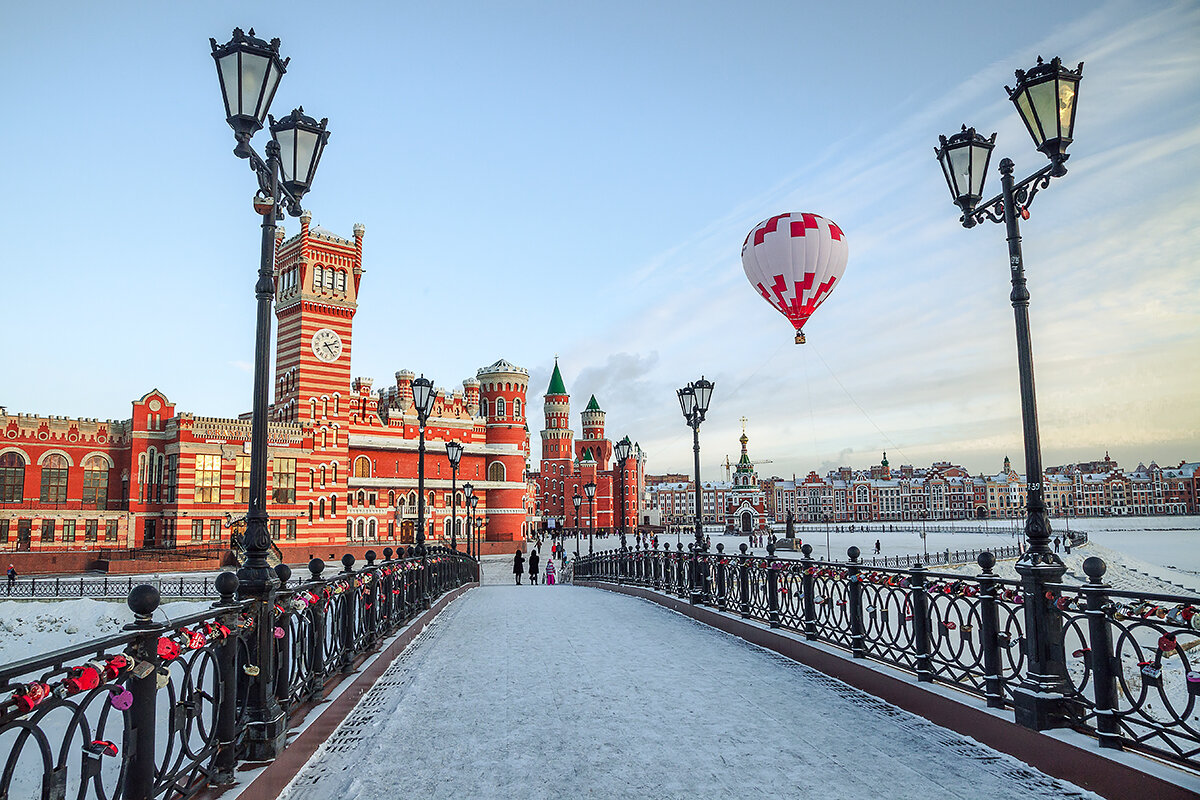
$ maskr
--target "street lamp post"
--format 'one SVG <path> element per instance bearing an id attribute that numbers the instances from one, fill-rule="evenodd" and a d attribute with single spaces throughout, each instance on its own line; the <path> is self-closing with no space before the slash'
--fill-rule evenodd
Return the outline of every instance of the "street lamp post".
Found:
<path id="1" fill-rule="evenodd" d="M 447 441 L 446 446 L 446 452 L 452 469 L 451 516 L 451 549 L 457 551 L 456 484 L 456 477 L 463 451 L 463 445 L 456 441 Z"/>
<path id="2" fill-rule="evenodd" d="M 575 550 L 575 556 L 578 556 L 580 548 L 580 529 L 578 516 L 580 507 L 582 502 L 582 497 L 578 492 L 577 488 L 572 498 L 572 502 L 575 512 L 575 517 L 574 521 L 576 545 Z M 592 555 L 591 542 L 589 539 L 589 556 Z"/>
<path id="3" fill-rule="evenodd" d="M 425 505 L 424 482 L 425 430 L 434 402 L 434 390 L 433 383 L 422 375 L 412 382 L 414 406 L 418 416 L 419 428 L 418 467 L 418 509 L 417 532 L 417 549 L 422 561 L 422 604 L 424 608 L 430 608 L 427 549 L 425 542 Z"/>
<path id="4" fill-rule="evenodd" d="M 831 561 L 830 539 L 831 525 L 831 515 L 825 514 L 827 541 L 827 561 Z"/>
<path id="5" fill-rule="evenodd" d="M 692 562 L 692 575 L 693 581 L 690 602 L 694 605 L 702 601 L 699 577 L 699 557 L 705 551 L 702 527 L 702 492 L 700 474 L 700 447 L 698 433 L 700 424 L 704 421 L 709 405 L 714 384 L 703 377 L 698 381 L 691 382 L 685 387 L 677 390 L 682 412 L 686 422 L 693 432 L 693 442 L 695 477 L 695 544 Z"/>
<path id="6" fill-rule="evenodd" d="M 1044 584 L 1060 582 L 1066 568 L 1049 547 L 1052 532 L 1045 503 L 1028 308 L 1030 299 L 1023 267 L 1019 219 L 1029 219 L 1029 208 L 1037 193 L 1066 172 L 1067 148 L 1073 140 L 1078 85 L 1082 75 L 1082 61 L 1073 72 L 1056 57 L 1046 64 L 1040 57 L 1032 70 L 1016 70 L 1016 88 L 1005 87 L 1038 150 L 1048 157 L 1051 163 L 1016 184 L 1013 179 L 1014 163 L 1007 157 L 1000 162 L 1002 193 L 980 204 L 986 172 L 995 141 L 995 133 L 989 140 L 964 125 L 960 133 L 940 138 L 940 147 L 935 150 L 964 227 L 970 228 L 986 220 L 1006 225 L 1012 289 L 1010 296 L 1015 318 L 1027 484 L 1025 536 L 1029 547 L 1015 565 L 1022 582 L 1027 635 L 1028 668 L 1021 684 L 1013 690 L 1016 719 L 1021 724 L 1038 730 L 1070 724 L 1072 686 L 1067 673 L 1061 617 L 1053 607 L 1054 592 L 1047 592 Z"/>
<path id="7" fill-rule="evenodd" d="M 594 523 L 594 501 L 596 490 L 596 484 L 590 480 L 584 487 L 585 494 L 588 501 L 589 511 L 589 555 L 592 555 L 595 528 Z"/>
<path id="8" fill-rule="evenodd" d="M 627 435 L 616 445 L 614 453 L 619 465 L 616 477 L 620 485 L 620 500 L 621 514 L 619 530 L 622 548 L 626 545 L 626 531 L 627 511 L 625 505 L 625 473 L 626 461 L 631 456 L 632 444 Z"/>
<path id="9" fill-rule="evenodd" d="M 470 504 L 473 493 L 473 486 L 469 481 L 464 484 L 464 511 L 466 515 L 466 528 L 465 532 L 467 551 L 468 556 L 472 555 L 471 522 Z"/>
<path id="10" fill-rule="evenodd" d="M 476 519 L 476 510 L 479 498 L 476 496 L 471 496 L 468 501 L 469 505 L 469 527 L 471 531 L 471 540 L 474 546 L 474 556 L 478 562 L 481 558 L 480 541 L 480 535 Z"/>
<path id="11" fill-rule="evenodd" d="M 248 161 L 260 185 L 254 199 L 254 209 L 263 217 L 258 279 L 254 287 L 257 304 L 251 440 L 251 470 L 246 532 L 243 538 L 246 560 L 238 572 L 238 597 L 257 600 L 255 634 L 250 638 L 249 662 L 259 666 L 262 679 L 251 682 L 246 702 L 247 725 L 246 752 L 249 760 L 271 760 L 283 749 L 286 732 L 286 717 L 276 698 L 274 685 L 275 663 L 273 596 L 281 582 L 266 560 L 271 544 L 266 501 L 268 373 L 276 225 L 284 208 L 295 217 L 302 213 L 301 200 L 309 189 L 329 135 L 324 118 L 319 123 L 298 109 L 277 121 L 267 113 L 289 60 L 280 58 L 278 38 L 267 42 L 238 28 L 224 46 L 210 38 L 227 117 L 237 143 L 233 154 Z M 249 141 L 263 126 L 269 119 L 271 138 L 267 143 L 265 160 L 256 153 Z"/>

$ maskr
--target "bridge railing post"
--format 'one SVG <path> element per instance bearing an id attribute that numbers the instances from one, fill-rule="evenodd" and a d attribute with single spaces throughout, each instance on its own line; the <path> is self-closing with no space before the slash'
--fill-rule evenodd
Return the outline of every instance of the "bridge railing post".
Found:
<path id="1" fill-rule="evenodd" d="M 919 560 L 910 570 L 909 589 L 909 602 L 912 615 L 913 629 L 913 641 L 915 653 L 915 670 L 919 682 L 933 682 L 935 677 L 932 668 L 930 648 L 930 626 L 928 596 L 925 588 L 927 571 Z"/>
<path id="2" fill-rule="evenodd" d="M 340 627 L 340 644 L 341 654 L 339 666 L 341 672 L 345 673 L 352 672 L 355 652 L 355 627 L 356 593 L 353 567 L 356 557 L 348 553 L 343 555 L 341 562 L 344 568 L 338 577 L 346 584 L 340 596 L 336 595 L 340 604 L 338 608 Z"/>
<path id="3" fill-rule="evenodd" d="M 780 609 L 779 586 L 778 582 L 779 574 L 774 558 L 775 548 L 773 542 L 768 542 L 767 548 L 768 556 L 767 575 L 768 623 L 771 628 L 780 628 Z"/>
<path id="4" fill-rule="evenodd" d="M 1119 722 L 1116 715 L 1118 690 L 1116 676 L 1120 666 L 1114 656 L 1112 633 L 1108 616 L 1104 608 L 1108 602 L 1107 585 L 1102 582 L 1107 566 L 1101 557 L 1093 556 L 1084 560 L 1083 568 L 1090 581 L 1080 589 L 1086 597 L 1090 652 L 1088 656 L 1092 671 L 1094 700 L 1096 713 L 1096 725 L 1100 747 L 1112 749 L 1122 749 L 1123 745 Z"/>
<path id="5" fill-rule="evenodd" d="M 282 562 L 274 568 L 280 582 L 275 601 L 275 627 L 272 631 L 276 648 L 276 675 L 274 685 L 276 698 L 285 709 L 290 696 L 291 656 L 291 644 L 289 615 L 294 591 L 288 589 L 287 584 L 291 576 L 291 568 Z"/>
<path id="6" fill-rule="evenodd" d="M 814 595 L 815 589 L 815 563 L 811 557 L 813 547 L 809 544 L 804 544 L 801 548 L 803 556 L 801 560 L 802 566 L 803 618 L 803 630 L 806 639 L 813 640 L 817 639 L 816 624 L 816 607 Z"/>
<path id="7" fill-rule="evenodd" d="M 716 546 L 716 551 L 714 571 L 714 579 L 715 593 L 714 602 L 718 610 L 724 611 L 726 607 L 726 565 L 727 559 L 724 554 L 724 544 L 719 542 Z"/>
<path id="8" fill-rule="evenodd" d="M 212 783 L 217 786 L 230 786 L 236 782 L 237 754 L 236 750 L 237 730 L 237 658 L 238 638 L 232 635 L 224 637 L 216 648 L 217 685 L 219 693 L 216 712 L 216 735 L 218 747 L 213 763 Z M 231 631 L 236 630 L 236 618 L 238 610 L 235 598 L 238 583 L 236 573 L 223 571 L 214 581 L 214 588 L 219 592 L 219 598 L 212 606 L 225 612 L 217 617 L 216 621 Z"/>
<path id="9" fill-rule="evenodd" d="M 985 676 L 985 691 L 987 707 L 1005 708 L 1004 688 L 1005 681 L 1001 673 L 1001 655 L 999 641 L 999 612 L 996 594 L 998 586 L 995 575 L 991 571 L 995 563 L 995 556 L 986 550 L 978 555 L 976 561 L 983 571 L 979 578 L 979 608 L 981 628 L 981 644 Z"/>
<path id="10" fill-rule="evenodd" d="M 325 567 L 325 562 L 317 557 L 309 561 L 310 580 L 304 589 L 317 600 L 310 604 L 311 621 L 308 644 L 310 663 L 307 690 L 306 694 L 310 700 L 319 701 L 323 694 L 325 667 L 325 645 L 328 617 L 332 604 L 332 597 L 325 597 L 326 584 L 321 575 Z"/>
<path id="11" fill-rule="evenodd" d="M 850 618 L 850 635 L 851 653 L 854 658 L 865 658 L 866 654 L 864 631 L 862 596 L 863 591 L 859 548 L 852 546 L 847 551 L 849 562 L 846 575 L 848 585 L 848 606 Z"/>
<path id="12" fill-rule="evenodd" d="M 687 567 L 682 542 L 678 542 L 676 548 L 676 594 L 681 598 L 687 597 L 687 581 L 686 577 Z"/>
<path id="13" fill-rule="evenodd" d="M 749 618 L 751 614 L 751 607 L 749 585 L 749 565 L 748 546 L 745 542 L 739 545 L 740 553 L 738 560 L 738 574 L 740 603 L 739 612 L 743 618 Z"/>
<path id="14" fill-rule="evenodd" d="M 154 621 L 153 616 L 161 602 L 159 591 L 150 585 L 140 585 L 131 590 L 126 603 L 135 616 L 135 621 L 125 626 L 124 630 L 138 632 L 138 638 L 128 646 L 127 652 L 136 665 L 145 665 L 146 671 L 140 677 L 136 669 L 127 679 L 125 685 L 132 695 L 132 703 L 129 709 L 130 738 L 127 742 L 128 759 L 125 772 L 124 798 L 131 800 L 150 800 L 154 795 L 154 781 L 157 767 L 155 754 L 157 676 L 162 668 L 157 649 L 158 641 L 166 628 Z"/>

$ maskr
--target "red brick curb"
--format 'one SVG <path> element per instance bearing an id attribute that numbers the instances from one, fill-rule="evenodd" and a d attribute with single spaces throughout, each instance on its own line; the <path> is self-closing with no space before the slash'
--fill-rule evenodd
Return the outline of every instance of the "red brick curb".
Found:
<path id="1" fill-rule="evenodd" d="M 689 602 L 639 587 L 576 580 L 575 585 L 593 587 L 646 599 L 808 666 L 946 728 L 975 739 L 1000 752 L 1004 752 L 1045 773 L 1070 782 L 1112 800 L 1151 798 L 1158 800 L 1195 800 L 1200 794 L 1097 752 L 1080 747 L 1050 734 L 1036 732 L 983 710 L 927 689 L 914 680 L 910 682 L 892 676 L 854 660 L 812 646 L 795 638 Z M 1168 772 L 1176 768 L 1163 764 Z M 1189 775 L 1181 771 L 1181 778 Z"/>

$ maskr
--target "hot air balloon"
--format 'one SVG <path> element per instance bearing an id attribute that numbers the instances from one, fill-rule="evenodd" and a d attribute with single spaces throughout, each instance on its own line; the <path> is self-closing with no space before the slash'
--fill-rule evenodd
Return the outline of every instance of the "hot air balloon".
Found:
<path id="1" fill-rule="evenodd" d="M 742 249 L 742 262 L 747 279 L 766 300 L 792 323 L 796 331 L 795 342 L 802 345 L 806 340 L 801 329 L 816 309 L 828 296 L 843 274 L 847 262 L 848 250 L 845 235 L 835 223 L 818 215 L 810 213 L 790 213 L 772 217 L 756 225 L 748 234 Z"/>

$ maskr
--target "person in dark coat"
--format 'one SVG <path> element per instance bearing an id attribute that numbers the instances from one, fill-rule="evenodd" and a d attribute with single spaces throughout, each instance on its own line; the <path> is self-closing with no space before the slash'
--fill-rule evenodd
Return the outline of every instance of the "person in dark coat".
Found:
<path id="1" fill-rule="evenodd" d="M 515 552 L 513 571 L 517 585 L 521 585 L 521 577 L 524 571 L 524 557 L 521 551 L 518 548 Z"/>
<path id="2" fill-rule="evenodd" d="M 531 585 L 536 585 L 537 581 L 539 561 L 538 551 L 534 548 L 531 552 L 528 558 L 528 567 L 530 582 Z"/>
<path id="3" fill-rule="evenodd" d="M 10 563 L 7 572 L 7 589 L 10 594 L 16 582 L 17 574 L 14 565 Z"/>

